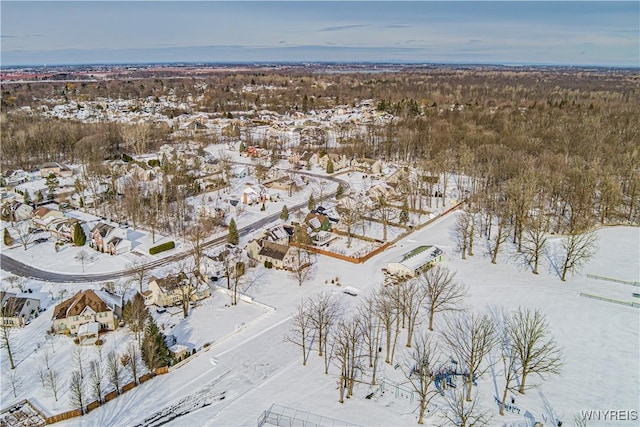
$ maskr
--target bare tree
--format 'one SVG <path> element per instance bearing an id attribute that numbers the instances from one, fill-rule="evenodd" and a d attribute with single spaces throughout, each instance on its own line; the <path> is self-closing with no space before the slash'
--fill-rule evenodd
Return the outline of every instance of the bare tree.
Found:
<path id="1" fill-rule="evenodd" d="M 310 299 L 309 306 L 311 323 L 318 336 L 318 355 L 325 357 L 325 374 L 328 374 L 328 355 L 326 349 L 330 333 L 335 326 L 342 314 L 342 308 L 339 301 L 334 295 L 329 292 L 322 292 L 315 295 Z"/>
<path id="2" fill-rule="evenodd" d="M 289 333 L 284 338 L 285 341 L 292 343 L 301 347 L 302 355 L 302 365 L 305 366 L 308 358 L 308 354 L 313 342 L 312 329 L 312 325 L 309 302 L 303 299 L 298 305 L 295 313 L 292 319 L 293 323 Z"/>
<path id="3" fill-rule="evenodd" d="M 49 369 L 47 377 L 47 386 L 49 390 L 53 395 L 56 402 L 58 401 L 58 394 L 60 390 L 60 382 L 58 374 L 54 369 Z"/>
<path id="4" fill-rule="evenodd" d="M 129 362 L 128 364 L 131 370 L 132 375 L 135 383 L 138 384 L 138 371 L 139 363 L 141 359 L 140 351 L 139 348 L 140 344 L 139 341 L 137 346 L 135 341 L 130 341 L 127 346 L 127 353 Z"/>
<path id="5" fill-rule="evenodd" d="M 373 211 L 375 217 L 382 223 L 383 227 L 383 240 L 387 242 L 387 237 L 388 225 L 399 218 L 399 214 L 400 212 L 397 207 L 390 204 L 388 198 L 383 195 L 376 197 L 374 204 Z"/>
<path id="6" fill-rule="evenodd" d="M 476 380 L 482 376 L 488 368 L 484 363 L 485 358 L 492 350 L 496 344 L 495 331 L 495 325 L 492 319 L 486 315 L 481 316 L 475 313 L 460 313 L 448 320 L 443 336 L 449 350 L 454 354 L 465 371 L 463 372 L 467 402 L 471 402 L 472 388 Z"/>
<path id="7" fill-rule="evenodd" d="M 526 382 L 528 375 L 534 374 L 543 378 L 547 375 L 560 373 L 563 363 L 562 353 L 550 336 L 549 325 L 545 317 L 538 309 L 534 310 L 520 308 L 508 319 L 508 325 L 510 337 L 517 358 L 520 380 L 519 393 L 524 394 L 527 387 Z"/>
<path id="8" fill-rule="evenodd" d="M 299 286 L 308 281 L 313 277 L 313 255 L 305 249 L 301 247 L 293 247 L 293 262 L 291 268 L 290 275 L 295 279 Z"/>
<path id="9" fill-rule="evenodd" d="M 11 370 L 9 373 L 9 377 L 12 391 L 14 396 L 14 398 L 16 398 L 18 394 L 18 388 L 20 388 L 23 383 L 21 377 L 17 374 L 16 370 Z"/>
<path id="10" fill-rule="evenodd" d="M 137 259 L 137 260 L 133 262 L 128 265 L 128 271 L 131 276 L 138 282 L 138 292 L 142 293 L 142 289 L 144 281 L 148 272 L 149 272 L 149 268 L 147 264 L 141 259 Z"/>
<path id="11" fill-rule="evenodd" d="M 358 360 L 360 356 L 359 349 L 362 338 L 358 317 L 355 316 L 349 319 L 341 319 L 338 323 L 333 336 L 333 353 L 336 364 L 340 367 L 339 383 L 340 381 L 339 394 L 339 402 L 344 404 L 345 392 L 348 399 L 352 396 L 356 373 L 359 372 L 359 365 Z"/>
<path id="12" fill-rule="evenodd" d="M 93 398 L 102 403 L 102 375 L 101 363 L 100 359 L 96 360 L 92 360 L 89 365 L 89 385 Z"/>
<path id="13" fill-rule="evenodd" d="M 7 299 L 1 307 L 0 305 L 0 346 L 6 349 L 10 367 L 12 371 L 15 367 L 12 350 L 12 336 L 11 323 L 6 319 L 9 318 L 14 317 L 16 310 L 16 298 L 7 298 Z"/>
<path id="14" fill-rule="evenodd" d="M 418 321 L 420 312 L 423 307 L 423 303 L 427 295 L 424 288 L 416 278 L 411 280 L 403 281 L 398 285 L 402 301 L 403 316 L 406 316 L 407 338 L 406 347 L 411 347 L 415 327 Z"/>
<path id="15" fill-rule="evenodd" d="M 547 232 L 549 228 L 549 220 L 547 215 L 541 211 L 537 211 L 528 215 L 524 221 L 523 225 L 522 242 L 522 252 L 526 261 L 532 268 L 532 274 L 538 274 L 538 269 L 539 263 L 547 242 Z"/>
<path id="16" fill-rule="evenodd" d="M 511 225 L 510 220 L 511 216 L 509 204 L 505 203 L 497 204 L 495 215 L 497 218 L 497 224 L 493 236 L 489 235 L 488 237 L 491 256 L 491 263 L 496 264 L 498 255 L 503 243 L 508 240 L 511 230 Z"/>
<path id="17" fill-rule="evenodd" d="M 38 376 L 41 382 L 42 387 L 45 388 L 47 383 L 48 369 L 47 367 L 46 369 L 41 366 L 40 366 L 38 370 Z"/>
<path id="18" fill-rule="evenodd" d="M 83 358 L 84 348 L 82 345 L 78 345 L 74 347 L 73 354 L 73 361 L 77 370 L 80 374 L 83 379 L 84 377 L 84 373 L 82 364 Z"/>
<path id="19" fill-rule="evenodd" d="M 447 407 L 442 413 L 442 417 L 452 425 L 463 427 L 480 427 L 490 425 L 492 418 L 489 410 L 480 410 L 478 406 L 478 400 L 477 395 L 472 398 L 465 398 L 463 390 L 453 389 L 446 399 Z"/>
<path id="20" fill-rule="evenodd" d="M 144 302 L 144 299 L 140 293 L 136 293 L 133 298 L 124 305 L 123 314 L 123 319 L 129 326 L 129 328 L 135 335 L 139 346 L 141 343 L 141 338 L 145 328 L 147 319 L 149 315 L 149 311 Z"/>
<path id="21" fill-rule="evenodd" d="M 81 372 L 76 370 L 72 372 L 71 378 L 69 383 L 70 401 L 71 405 L 75 408 L 80 410 L 83 416 L 85 412 L 84 406 L 85 398 L 85 384 L 83 376 Z"/>
<path id="22" fill-rule="evenodd" d="M 462 259 L 466 259 L 467 254 L 472 255 L 473 236 L 475 227 L 475 214 L 468 211 L 461 211 L 458 216 L 454 229 L 454 234 L 458 249 L 461 253 Z"/>
<path id="23" fill-rule="evenodd" d="M 340 223 L 346 228 L 347 238 L 347 242 L 346 244 L 347 248 L 351 248 L 352 234 L 352 230 L 354 226 L 358 224 L 362 217 L 362 212 L 363 206 L 359 198 L 354 198 L 350 197 L 341 199 L 339 204 L 336 209 L 340 217 Z"/>
<path id="24" fill-rule="evenodd" d="M 593 232 L 585 232 L 583 233 L 572 233 L 565 237 L 562 242 L 563 254 L 563 258 L 561 270 L 561 280 L 565 282 L 567 272 L 569 271 L 573 272 L 581 267 L 594 255 L 597 250 L 597 235 Z"/>
<path id="25" fill-rule="evenodd" d="M 87 251 L 83 250 L 80 250 L 75 256 L 75 258 L 79 260 L 81 263 L 82 267 L 82 271 L 84 274 L 85 270 L 85 261 L 89 260 L 91 257 Z"/>
<path id="26" fill-rule="evenodd" d="M 16 225 L 14 229 L 25 251 L 27 250 L 27 247 L 33 240 L 34 233 L 33 235 L 30 230 L 31 228 L 31 221 L 23 221 Z"/>
<path id="27" fill-rule="evenodd" d="M 514 348 L 514 344 L 511 338 L 511 333 L 509 325 L 510 317 L 501 311 L 495 318 L 498 344 L 499 348 L 499 355 L 502 362 L 503 372 L 503 376 L 505 383 L 499 411 L 500 415 L 504 415 L 504 411 L 508 392 L 512 390 L 511 382 L 518 376 L 517 367 L 517 354 Z"/>
<path id="28" fill-rule="evenodd" d="M 107 355 L 106 362 L 107 375 L 109 382 L 115 389 L 118 395 L 120 394 L 121 368 L 120 362 L 117 355 L 114 351 L 110 351 Z"/>
<path id="29" fill-rule="evenodd" d="M 424 303 L 426 304 L 429 314 L 429 322 L 428 327 L 430 331 L 433 331 L 433 321 L 436 313 L 451 311 L 457 311 L 462 309 L 462 304 L 466 295 L 466 289 L 464 285 L 455 280 L 455 273 L 450 272 L 448 268 L 439 264 L 426 271 L 419 279 L 424 289 L 425 297 Z"/>
<path id="30" fill-rule="evenodd" d="M 366 297 L 363 302 L 358 307 L 359 316 L 361 320 L 360 324 L 362 331 L 363 342 L 368 352 L 369 367 L 372 371 L 371 385 L 375 385 L 377 372 L 378 362 L 380 358 L 382 334 L 382 325 L 377 316 L 375 308 L 376 300 L 372 297 Z"/>
<path id="31" fill-rule="evenodd" d="M 413 350 L 409 359 L 405 363 L 405 367 L 403 373 L 411 385 L 414 391 L 418 395 L 419 405 L 419 411 L 418 424 L 423 424 L 426 410 L 431 400 L 440 392 L 434 387 L 432 387 L 434 380 L 433 372 L 439 370 L 441 364 L 440 355 L 436 348 L 435 344 L 431 342 L 428 336 L 422 335 L 417 339 Z"/>
<path id="32" fill-rule="evenodd" d="M 393 295 L 382 286 L 375 294 L 375 309 L 377 316 L 385 331 L 385 346 L 386 348 L 385 363 L 391 363 L 391 346 L 393 341 L 392 336 L 397 318 L 399 314 L 396 310 L 396 305 L 394 302 Z"/>

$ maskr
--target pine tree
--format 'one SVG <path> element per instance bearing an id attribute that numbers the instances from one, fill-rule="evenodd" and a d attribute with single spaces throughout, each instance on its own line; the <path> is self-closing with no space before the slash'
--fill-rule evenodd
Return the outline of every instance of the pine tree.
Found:
<path id="1" fill-rule="evenodd" d="M 313 196 L 313 194 L 312 193 L 309 197 L 307 206 L 310 211 L 315 209 L 316 205 L 315 200 Z"/>
<path id="2" fill-rule="evenodd" d="M 28 190 L 25 190 L 23 194 L 23 203 L 26 204 L 30 204 L 32 200 L 31 199 L 30 194 Z"/>
<path id="3" fill-rule="evenodd" d="M 246 151 L 246 146 L 244 142 L 241 142 L 239 148 L 239 152 L 242 153 L 245 151 Z"/>
<path id="4" fill-rule="evenodd" d="M 289 217 L 288 207 L 285 205 L 284 205 L 281 212 L 280 217 L 283 221 L 287 221 Z"/>
<path id="5" fill-rule="evenodd" d="M 229 244 L 236 245 L 239 243 L 239 236 L 236 224 L 234 219 L 231 219 L 230 223 L 229 223 L 227 240 Z"/>
<path id="6" fill-rule="evenodd" d="M 170 358 L 170 353 L 164 338 L 153 318 L 149 317 L 148 323 L 146 327 L 141 349 L 143 361 L 150 371 L 151 370 L 161 367 L 166 366 Z"/>
<path id="7" fill-rule="evenodd" d="M 10 246 L 13 245 L 14 241 L 7 228 L 5 228 L 4 231 L 4 235 L 3 240 L 4 238 L 4 243 L 6 246 Z"/>
<path id="8" fill-rule="evenodd" d="M 86 242 L 86 235 L 80 223 L 78 222 L 77 221 L 74 227 L 73 241 L 75 246 L 84 246 Z"/>
<path id="9" fill-rule="evenodd" d="M 46 178 L 45 185 L 47 187 L 48 191 L 48 196 L 49 200 L 54 198 L 56 188 L 59 186 L 59 181 L 55 174 L 54 173 L 50 173 Z"/>
<path id="10" fill-rule="evenodd" d="M 336 199 L 339 199 L 343 197 L 344 195 L 344 188 L 342 184 L 343 183 L 339 183 L 339 184 L 336 191 L 336 196 L 335 194 Z"/>
<path id="11" fill-rule="evenodd" d="M 406 224 L 409 220 L 409 210 L 407 201 L 405 199 L 401 210 L 399 216 L 399 222 L 402 224 Z"/>
<path id="12" fill-rule="evenodd" d="M 327 163 L 326 172 L 328 174 L 333 174 L 334 172 L 334 167 L 333 163 L 330 158 Z"/>
<path id="13" fill-rule="evenodd" d="M 44 197 L 41 189 L 36 192 L 36 197 L 35 202 L 38 204 L 42 203 L 44 199 Z"/>

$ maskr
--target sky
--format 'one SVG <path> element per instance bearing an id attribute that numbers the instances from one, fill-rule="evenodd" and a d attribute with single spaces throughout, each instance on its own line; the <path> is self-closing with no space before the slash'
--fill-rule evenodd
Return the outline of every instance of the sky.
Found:
<path id="1" fill-rule="evenodd" d="M 4 1 L 0 3 L 1 25 L 0 36 L 1 66 L 57 64 L 179 62 L 357 62 L 459 63 L 586 65 L 640 67 L 640 2 L 586 1 L 557 2 L 533 1 L 418 1 L 400 2 L 366 1 L 341 2 L 333 1 L 179 1 Z"/>

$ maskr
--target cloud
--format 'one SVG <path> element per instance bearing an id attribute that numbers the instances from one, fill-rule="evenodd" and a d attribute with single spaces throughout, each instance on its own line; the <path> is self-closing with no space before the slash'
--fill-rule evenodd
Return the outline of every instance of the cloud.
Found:
<path id="1" fill-rule="evenodd" d="M 318 30 L 318 31 L 325 32 L 332 32 L 345 30 L 350 29 L 366 27 L 369 25 L 367 24 L 353 24 L 351 25 L 344 25 L 332 26 L 324 27 Z"/>
<path id="2" fill-rule="evenodd" d="M 413 26 L 406 24 L 392 24 L 388 25 L 386 25 L 382 28 L 410 28 Z"/>

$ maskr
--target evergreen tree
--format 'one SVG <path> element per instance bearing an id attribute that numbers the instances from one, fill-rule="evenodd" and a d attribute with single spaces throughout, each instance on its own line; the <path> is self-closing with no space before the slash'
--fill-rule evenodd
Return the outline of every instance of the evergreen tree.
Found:
<path id="1" fill-rule="evenodd" d="M 307 206 L 310 211 L 315 209 L 316 205 L 315 199 L 314 198 L 312 193 L 309 197 Z"/>
<path id="2" fill-rule="evenodd" d="M 406 224 L 409 220 L 409 210 L 408 205 L 406 199 L 405 199 L 403 203 L 403 205 L 399 215 L 399 222 L 402 224 Z"/>
<path id="3" fill-rule="evenodd" d="M 285 205 L 284 205 L 281 212 L 280 217 L 283 221 L 287 221 L 289 217 L 288 207 Z"/>
<path id="4" fill-rule="evenodd" d="M 328 174 L 333 174 L 334 172 L 334 167 L 333 163 L 330 158 L 327 163 L 326 172 Z"/>
<path id="5" fill-rule="evenodd" d="M 74 227 L 73 240 L 75 246 L 84 246 L 86 242 L 86 235 L 80 223 L 78 222 L 77 221 Z"/>
<path id="6" fill-rule="evenodd" d="M 45 185 L 47 187 L 48 191 L 48 196 L 49 200 L 54 198 L 56 188 L 59 186 L 59 181 L 55 174 L 54 173 L 50 173 L 46 178 Z"/>
<path id="7" fill-rule="evenodd" d="M 38 204 L 42 203 L 44 199 L 44 197 L 41 189 L 36 192 L 36 197 L 35 202 Z"/>
<path id="8" fill-rule="evenodd" d="M 337 188 L 335 197 L 338 199 L 342 198 L 344 195 L 344 188 L 342 184 L 343 183 L 339 183 Z"/>
<path id="9" fill-rule="evenodd" d="M 4 238 L 4 243 L 6 246 L 10 246 L 13 245 L 14 241 L 7 228 L 4 228 L 4 235 L 3 240 Z"/>
<path id="10" fill-rule="evenodd" d="M 30 192 L 27 190 L 25 190 L 23 194 L 23 203 L 26 204 L 30 204 L 32 200 L 31 201 Z"/>
<path id="11" fill-rule="evenodd" d="M 236 245 L 239 243 L 239 236 L 236 224 L 234 219 L 231 219 L 230 223 L 229 223 L 227 240 L 229 244 Z"/>
<path id="12" fill-rule="evenodd" d="M 239 152 L 242 153 L 245 151 L 246 151 L 246 146 L 244 142 L 241 142 L 239 148 Z"/>
<path id="13" fill-rule="evenodd" d="M 147 326 L 145 330 L 141 351 L 143 360 L 148 369 L 151 370 L 168 365 L 170 357 L 170 353 L 164 338 L 153 318 L 149 316 Z"/>

